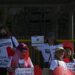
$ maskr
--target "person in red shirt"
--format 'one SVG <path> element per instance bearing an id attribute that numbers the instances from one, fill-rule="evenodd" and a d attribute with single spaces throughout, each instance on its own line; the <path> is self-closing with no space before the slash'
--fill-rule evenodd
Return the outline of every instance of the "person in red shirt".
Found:
<path id="1" fill-rule="evenodd" d="M 29 67 L 33 67 L 33 65 L 30 58 L 29 53 L 29 49 L 27 45 L 23 43 L 20 43 L 18 47 L 17 46 L 17 51 L 13 57 L 11 64 L 12 67 L 22 67 L 28 68 Z M 22 66 L 21 65 L 22 63 Z"/>
<path id="2" fill-rule="evenodd" d="M 63 42 L 63 46 L 65 50 L 65 54 L 63 60 L 67 63 L 72 62 L 74 58 L 73 57 L 73 51 L 74 53 L 73 44 L 71 41 L 66 40 Z"/>
<path id="3" fill-rule="evenodd" d="M 63 60 L 67 63 L 74 61 L 73 60 L 73 56 L 70 48 L 68 47 L 69 48 L 65 48 L 65 55 Z"/>
<path id="4" fill-rule="evenodd" d="M 63 60 L 66 64 L 69 70 L 73 72 L 74 74 L 75 72 L 75 60 L 73 56 L 74 51 L 73 47 L 73 43 L 70 41 L 64 41 L 63 46 L 65 50 L 65 52 Z"/>
<path id="5" fill-rule="evenodd" d="M 18 46 L 16 51 L 11 61 L 9 68 L 9 73 L 7 74 L 11 75 L 15 75 L 15 69 L 18 68 L 33 68 L 33 65 L 29 55 L 29 49 L 27 45 L 23 43 L 20 43 Z"/>

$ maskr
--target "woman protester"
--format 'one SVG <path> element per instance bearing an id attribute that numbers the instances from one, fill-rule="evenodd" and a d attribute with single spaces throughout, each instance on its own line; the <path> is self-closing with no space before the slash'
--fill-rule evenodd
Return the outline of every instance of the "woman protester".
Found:
<path id="1" fill-rule="evenodd" d="M 58 47 L 55 52 L 55 59 L 53 60 L 52 61 L 50 65 L 50 74 L 53 75 L 75 75 L 73 73 L 69 71 L 67 67 L 65 62 L 63 61 L 64 53 L 64 48 L 62 47 Z"/>
<path id="2" fill-rule="evenodd" d="M 7 71 L 8 65 L 9 64 L 11 59 L 15 52 L 14 47 L 15 44 L 15 48 L 16 47 L 18 46 L 18 42 L 15 37 L 11 35 L 9 30 L 8 27 L 2 25 L 1 27 L 0 25 L 0 74 L 3 75 L 7 75 Z M 13 42 L 12 43 L 12 41 L 13 41 Z M 14 45 L 13 44 L 14 42 Z"/>
<path id="3" fill-rule="evenodd" d="M 18 46 L 14 56 L 13 57 L 11 61 L 10 68 L 11 66 L 11 70 L 9 74 L 10 75 L 15 75 L 15 69 L 18 68 L 33 68 L 33 65 L 29 55 L 29 49 L 27 45 L 23 43 L 20 43 Z"/>
<path id="4" fill-rule="evenodd" d="M 63 60 L 66 64 L 69 69 L 74 72 L 75 72 L 75 60 L 73 56 L 74 49 L 73 48 L 73 43 L 70 41 L 67 40 L 63 42 L 63 46 L 65 50 L 65 54 Z"/>

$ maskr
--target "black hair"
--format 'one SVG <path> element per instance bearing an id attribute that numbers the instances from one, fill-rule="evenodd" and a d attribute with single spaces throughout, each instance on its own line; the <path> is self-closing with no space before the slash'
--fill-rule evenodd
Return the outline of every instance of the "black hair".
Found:
<path id="1" fill-rule="evenodd" d="M 19 48 L 19 51 L 22 52 L 27 50 L 27 48 Z"/>
<path id="2" fill-rule="evenodd" d="M 8 27 L 1 25 L 0 28 L 0 38 L 9 38 L 11 35 L 10 36 L 10 32 L 8 28 Z M 5 33 L 1 33 L 2 28 L 3 29 L 7 32 Z"/>
<path id="3" fill-rule="evenodd" d="M 73 63 L 74 62 L 74 58 L 73 55 L 70 55 L 70 59 Z"/>

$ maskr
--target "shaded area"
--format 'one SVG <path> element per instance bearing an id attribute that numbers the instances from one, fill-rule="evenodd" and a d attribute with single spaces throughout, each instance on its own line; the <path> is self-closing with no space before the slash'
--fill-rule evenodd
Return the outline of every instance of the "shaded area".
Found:
<path id="1" fill-rule="evenodd" d="M 75 1 L 73 0 L 9 0 L 5 1 L 7 0 L 2 0 L 1 2 L 0 0 L 1 5 L 2 3 L 5 4 L 3 3 L 7 4 L 5 3 L 10 4 L 14 4 L 12 3 L 19 4 L 23 3 L 26 4 L 65 4 L 66 3 L 67 4 Z"/>

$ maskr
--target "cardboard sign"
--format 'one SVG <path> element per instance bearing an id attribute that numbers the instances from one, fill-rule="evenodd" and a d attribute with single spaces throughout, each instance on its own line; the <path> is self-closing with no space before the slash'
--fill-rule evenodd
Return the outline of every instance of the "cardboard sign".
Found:
<path id="1" fill-rule="evenodd" d="M 34 44 L 39 44 L 44 43 L 44 36 L 32 36 L 31 39 L 31 43 Z"/>
<path id="2" fill-rule="evenodd" d="M 34 69 L 32 68 L 16 68 L 15 73 L 15 75 L 34 75 Z"/>

